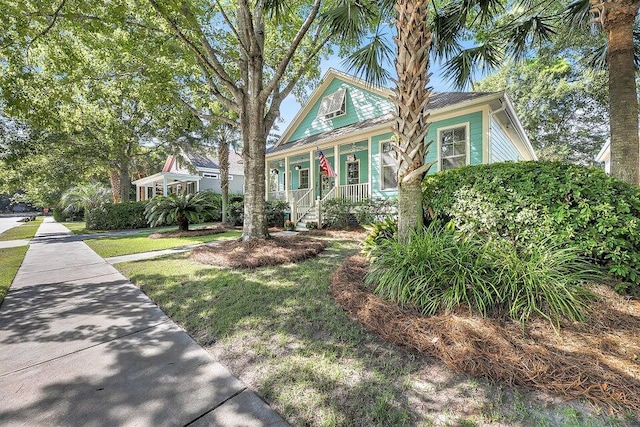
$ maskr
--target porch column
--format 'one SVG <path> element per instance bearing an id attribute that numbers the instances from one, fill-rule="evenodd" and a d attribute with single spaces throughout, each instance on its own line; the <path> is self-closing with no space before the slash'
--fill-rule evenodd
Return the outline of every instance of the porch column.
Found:
<path id="1" fill-rule="evenodd" d="M 141 201 L 141 195 L 140 197 L 141 188 L 144 188 L 137 185 L 136 186 L 136 200 L 137 202 Z"/>
<path id="2" fill-rule="evenodd" d="M 334 172 L 336 173 L 335 182 L 336 191 L 335 193 L 336 197 L 340 197 L 340 193 L 339 190 L 340 182 L 341 168 L 340 161 L 339 146 L 335 144 L 334 149 Z"/>
<path id="3" fill-rule="evenodd" d="M 163 177 L 163 196 L 165 196 L 165 198 L 168 194 L 168 189 L 167 178 L 165 177 Z"/>
<path id="4" fill-rule="evenodd" d="M 372 168 L 373 164 L 372 153 L 372 139 L 370 136 L 368 139 L 368 151 L 367 155 L 368 161 L 368 192 L 367 197 L 371 197 L 373 193 L 372 192 Z"/>
<path id="5" fill-rule="evenodd" d="M 264 194 L 265 200 L 269 200 L 270 192 L 270 178 L 271 170 L 269 166 L 269 161 L 265 161 L 265 196 Z"/>
<path id="6" fill-rule="evenodd" d="M 196 180 L 195 182 L 196 186 L 195 184 L 196 188 L 196 193 L 199 193 L 200 191 L 200 189 L 199 184 L 200 180 Z"/>
<path id="7" fill-rule="evenodd" d="M 284 171 L 285 175 L 284 179 L 285 201 L 289 201 L 290 197 L 289 198 L 290 182 L 290 166 L 289 157 L 285 157 L 285 164 Z"/>
<path id="8" fill-rule="evenodd" d="M 310 162 L 309 173 L 309 188 L 312 189 L 312 200 L 315 200 L 315 179 L 316 175 L 315 168 L 315 160 L 314 156 L 315 152 L 314 150 L 310 150 L 309 155 Z M 321 185 L 321 183 L 318 184 Z"/>

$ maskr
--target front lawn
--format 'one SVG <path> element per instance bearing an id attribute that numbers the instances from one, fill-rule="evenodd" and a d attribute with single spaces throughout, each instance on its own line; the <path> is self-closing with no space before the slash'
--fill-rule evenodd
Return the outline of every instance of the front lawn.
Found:
<path id="1" fill-rule="evenodd" d="M 23 246 L 8 248 L 0 248 L 0 303 L 1 304 L 18 270 L 21 265 L 29 246 Z"/>
<path id="2" fill-rule="evenodd" d="M 45 217 L 37 217 L 36 220 L 27 222 L 16 226 L 9 229 L 0 234 L 0 241 L 30 239 L 34 237 L 36 233 L 44 218 Z"/>
<path id="3" fill-rule="evenodd" d="M 152 239 L 148 237 L 150 233 L 149 229 L 145 229 L 145 231 L 132 236 L 128 236 L 108 237 L 84 240 L 86 244 L 102 257 L 104 258 L 166 249 L 175 248 L 211 242 L 217 240 L 237 238 L 242 234 L 238 231 L 229 231 L 222 233 L 210 235 L 188 237 Z"/>
<path id="4" fill-rule="evenodd" d="M 633 425 L 598 413 L 592 408 L 576 403 L 561 403 L 548 396 L 496 385 L 451 372 L 440 361 L 388 343 L 369 333 L 340 308 L 329 292 L 329 277 L 346 258 L 359 250 L 357 243 L 349 240 L 329 240 L 329 247 L 317 257 L 294 264 L 245 270 L 234 270 L 197 263 L 186 254 L 116 265 L 119 269 L 156 302 L 169 316 L 183 327 L 238 377 L 261 395 L 293 425 L 340 426 L 464 425 L 575 426 Z"/>
<path id="5" fill-rule="evenodd" d="M 177 230 L 177 226 L 167 226 L 152 228 L 144 228 L 132 230 L 92 230 L 86 229 L 86 222 L 82 221 L 76 221 L 72 222 L 62 222 L 61 224 L 68 228 L 72 232 L 77 235 L 92 234 L 101 234 L 122 231 L 129 231 L 138 232 L 139 235 L 148 235 L 153 233 L 164 232 L 173 230 Z M 190 229 L 197 229 L 211 226 L 215 223 L 204 223 L 202 224 L 194 224 L 190 225 Z"/>

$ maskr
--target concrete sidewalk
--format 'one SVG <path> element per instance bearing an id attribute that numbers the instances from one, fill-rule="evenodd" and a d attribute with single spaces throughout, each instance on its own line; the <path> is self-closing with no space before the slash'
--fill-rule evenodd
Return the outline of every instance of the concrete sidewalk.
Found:
<path id="1" fill-rule="evenodd" d="M 157 426 L 211 425 L 224 426 L 276 426 L 287 425 L 277 413 L 231 374 L 160 310 L 136 287 L 82 242 L 69 239 L 70 231 L 48 218 L 41 226 L 27 253 L 24 261 L 0 310 L 0 426 L 26 425 Z"/>

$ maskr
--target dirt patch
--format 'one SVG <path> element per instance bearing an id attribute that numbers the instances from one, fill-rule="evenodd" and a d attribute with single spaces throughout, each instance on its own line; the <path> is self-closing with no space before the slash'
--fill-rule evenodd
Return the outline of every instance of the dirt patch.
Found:
<path id="1" fill-rule="evenodd" d="M 254 268 L 267 266 L 287 264 L 317 256 L 326 246 L 325 242 L 315 239 L 297 236 L 275 236 L 270 239 L 245 242 L 239 241 L 228 241 L 220 242 L 212 246 L 204 246 L 194 249 L 190 257 L 199 262 L 223 267 L 240 268 Z"/>
<path id="2" fill-rule="evenodd" d="M 565 322 L 557 332 L 545 320 L 533 319 L 523 331 L 520 325 L 512 322 L 480 318 L 469 314 L 467 310 L 459 310 L 449 314 L 426 317 L 414 310 L 400 307 L 373 294 L 363 283 L 368 261 L 357 254 L 349 258 L 332 276 L 330 282 L 332 293 L 340 305 L 367 328 L 389 341 L 437 357 L 454 370 L 512 385 L 519 385 L 571 399 L 581 398 L 614 410 L 628 410 L 640 416 L 640 307 L 640 302 L 622 298 L 603 285 L 591 288 L 602 297 L 591 309 L 584 323 Z"/>
<path id="3" fill-rule="evenodd" d="M 368 233 L 365 229 L 361 228 L 355 228 L 351 229 L 313 229 L 306 232 L 306 234 L 312 236 L 325 237 L 329 237 L 335 239 L 346 240 L 350 240 L 362 242 Z"/>
<path id="4" fill-rule="evenodd" d="M 152 239 L 165 238 L 195 237 L 200 236 L 213 235 L 223 233 L 230 230 L 222 226 L 216 226 L 212 227 L 209 227 L 184 231 L 177 230 L 177 231 L 162 232 L 150 234 L 148 237 Z"/>

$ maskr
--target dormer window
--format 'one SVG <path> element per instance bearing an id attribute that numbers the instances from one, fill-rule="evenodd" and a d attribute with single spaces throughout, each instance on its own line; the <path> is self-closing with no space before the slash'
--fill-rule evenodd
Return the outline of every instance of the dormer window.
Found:
<path id="1" fill-rule="evenodd" d="M 341 116 L 346 114 L 346 88 L 341 88 L 332 94 L 323 97 L 318 112 L 317 117 L 323 119 L 330 119 Z"/>

